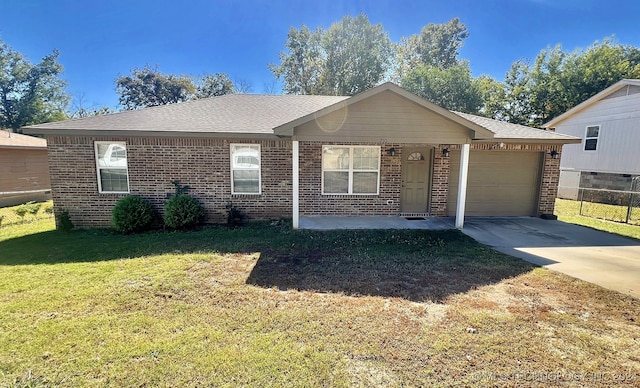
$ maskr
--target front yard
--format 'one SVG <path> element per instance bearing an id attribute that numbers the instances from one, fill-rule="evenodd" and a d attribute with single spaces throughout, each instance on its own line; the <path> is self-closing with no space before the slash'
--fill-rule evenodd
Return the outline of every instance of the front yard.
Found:
<path id="1" fill-rule="evenodd" d="M 456 231 L 292 231 L 286 223 L 254 223 L 243 229 L 208 227 L 199 231 L 122 236 L 103 230 L 74 231 L 68 234 L 54 231 L 52 219 L 0 228 L 0 386 L 305 386 L 529 386 L 548 385 L 603 386 L 640 384 L 640 300 L 539 268 L 487 248 Z"/>

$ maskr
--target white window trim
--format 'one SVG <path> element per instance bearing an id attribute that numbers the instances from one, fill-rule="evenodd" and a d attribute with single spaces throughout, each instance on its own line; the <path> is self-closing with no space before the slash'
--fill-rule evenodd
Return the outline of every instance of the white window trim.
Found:
<path id="1" fill-rule="evenodd" d="M 127 146 L 126 142 L 118 141 L 94 141 L 94 154 L 96 166 L 97 179 L 98 185 L 98 189 L 99 193 L 104 194 L 126 194 L 130 193 L 130 182 L 128 174 L 128 153 Z M 127 164 L 125 167 L 113 166 L 99 166 L 98 149 L 98 144 L 117 144 L 121 145 L 125 148 L 126 160 Z M 127 181 L 127 191 L 106 191 L 102 189 L 101 170 L 103 169 L 121 169 L 126 171 Z"/>
<path id="2" fill-rule="evenodd" d="M 254 143 L 231 143 L 229 148 L 230 154 L 230 170 L 231 192 L 232 195 L 262 195 L 262 182 L 261 178 L 262 168 L 262 164 L 261 145 Z M 233 147 L 237 147 L 240 146 L 245 146 L 258 147 L 258 192 L 237 192 L 235 191 L 233 174 L 234 170 L 241 171 L 253 171 L 256 169 L 250 168 L 238 168 L 234 169 L 233 164 Z"/>
<path id="3" fill-rule="evenodd" d="M 321 155 L 322 164 L 321 169 L 321 189 L 322 195 L 343 196 L 375 196 L 379 195 L 381 174 L 380 168 L 381 164 L 381 146 L 351 145 L 340 145 L 336 144 L 334 145 L 322 145 L 321 151 L 322 153 L 325 147 L 349 148 L 349 167 L 348 171 L 344 169 L 325 169 L 324 164 L 324 159 Z M 378 152 L 378 165 L 376 170 L 353 169 L 354 148 L 375 148 Z M 325 187 L 324 183 L 325 171 L 333 171 L 348 172 L 348 193 L 335 193 L 325 192 Z M 353 193 L 353 172 L 376 172 L 377 174 L 376 193 Z"/>
<path id="4" fill-rule="evenodd" d="M 583 146 L 582 148 L 583 152 L 587 152 L 592 153 L 597 152 L 599 147 L 601 130 L 601 125 L 597 124 L 599 125 L 587 125 L 585 128 L 585 133 Z M 591 140 L 593 139 L 597 140 L 596 141 L 596 148 L 593 150 L 587 150 L 586 147 L 587 140 Z M 597 127 L 598 129 L 598 136 L 596 137 L 588 137 L 588 129 L 592 127 Z"/>

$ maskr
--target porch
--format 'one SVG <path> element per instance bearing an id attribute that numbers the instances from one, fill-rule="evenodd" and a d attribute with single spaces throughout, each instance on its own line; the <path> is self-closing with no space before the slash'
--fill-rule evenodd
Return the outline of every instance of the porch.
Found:
<path id="1" fill-rule="evenodd" d="M 300 216 L 299 221 L 299 229 L 321 230 L 344 229 L 421 229 L 436 230 L 455 229 L 455 217 L 411 217 L 389 216 Z"/>

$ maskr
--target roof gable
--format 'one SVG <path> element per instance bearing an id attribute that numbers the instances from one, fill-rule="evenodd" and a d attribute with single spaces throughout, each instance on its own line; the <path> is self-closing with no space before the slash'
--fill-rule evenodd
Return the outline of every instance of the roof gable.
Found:
<path id="1" fill-rule="evenodd" d="M 324 116 L 358 103 L 362 101 L 373 97 L 385 92 L 391 92 L 416 104 L 421 107 L 469 129 L 475 133 L 474 137 L 493 138 L 493 133 L 489 130 L 452 112 L 399 87 L 391 82 L 387 82 L 378 86 L 356 95 L 289 122 L 275 128 L 274 129 L 275 134 L 282 136 L 290 136 L 294 135 L 294 128 L 319 119 Z"/>
<path id="2" fill-rule="evenodd" d="M 623 79 L 588 99 L 571 109 L 557 117 L 542 125 L 545 128 L 553 128 L 563 121 L 583 110 L 588 108 L 598 102 L 604 99 L 613 97 L 613 95 L 626 95 L 623 90 L 623 89 L 627 88 L 627 92 L 631 88 L 640 87 L 640 79 Z"/>

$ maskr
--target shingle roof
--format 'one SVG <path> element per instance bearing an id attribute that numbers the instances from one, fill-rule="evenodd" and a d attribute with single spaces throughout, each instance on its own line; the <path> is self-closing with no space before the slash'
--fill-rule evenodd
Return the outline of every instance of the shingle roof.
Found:
<path id="1" fill-rule="evenodd" d="M 514 140 L 512 139 L 535 140 L 580 140 L 572 136 L 562 134 L 551 131 L 539 129 L 492 119 L 475 115 L 458 112 L 454 112 L 454 113 L 487 129 L 495 134 L 494 139 Z"/>
<path id="2" fill-rule="evenodd" d="M 291 95 L 265 95 L 231 94 L 222 96 L 131 111 L 125 111 L 113 114 L 43 124 L 25 127 L 29 129 L 50 130 L 120 131 L 186 132 L 217 133 L 273 134 L 273 128 L 348 98 L 343 96 Z"/>
<path id="3" fill-rule="evenodd" d="M 178 133 L 201 135 L 239 136 L 243 135 L 264 136 L 287 135 L 282 133 L 282 128 L 298 125 L 298 121 L 341 107 L 338 102 L 354 103 L 386 90 L 391 90 L 451 120 L 473 129 L 480 139 L 514 139 L 565 142 L 575 142 L 577 138 L 548 131 L 507 123 L 473 115 L 449 111 L 433 104 L 391 83 L 385 83 L 355 96 L 281 95 L 262 95 L 234 94 L 106 115 L 37 125 L 26 127 L 28 133 L 62 134 L 82 132 L 88 134 L 144 132 L 157 135 L 174 135 Z"/>
<path id="4" fill-rule="evenodd" d="M 8 132 L 10 131 L 0 130 L 0 148 L 41 148 L 46 149 L 47 144 L 45 139 L 14 133 Z"/>

